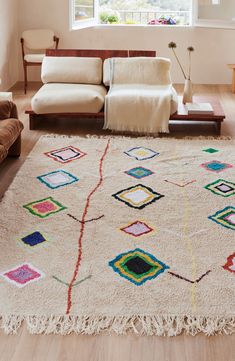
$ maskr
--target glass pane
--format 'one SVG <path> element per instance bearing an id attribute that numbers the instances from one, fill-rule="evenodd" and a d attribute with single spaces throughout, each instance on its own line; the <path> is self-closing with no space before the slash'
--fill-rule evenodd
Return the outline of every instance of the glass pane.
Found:
<path id="1" fill-rule="evenodd" d="M 93 18 L 94 18 L 94 0 L 75 0 L 75 21 L 86 20 Z"/>
<path id="2" fill-rule="evenodd" d="M 99 0 L 100 5 L 99 18 L 101 23 L 106 23 L 110 24 L 114 23 L 156 25 L 189 25 L 191 17 L 191 0 Z"/>
<path id="3" fill-rule="evenodd" d="M 235 19 L 235 1 L 233 0 L 219 1 L 220 0 L 206 1 L 199 0 L 198 13 L 198 18 L 201 19 L 210 19 L 234 21 Z"/>

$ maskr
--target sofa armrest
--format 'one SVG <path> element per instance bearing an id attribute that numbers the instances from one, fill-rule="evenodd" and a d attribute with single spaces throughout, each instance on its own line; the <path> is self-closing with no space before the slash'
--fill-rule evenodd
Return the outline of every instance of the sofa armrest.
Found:
<path id="1" fill-rule="evenodd" d="M 16 105 L 11 101 L 7 101 L 3 100 L 5 101 L 0 101 L 0 120 L 2 120 L 10 118 L 14 118 L 18 119 L 18 113 Z"/>

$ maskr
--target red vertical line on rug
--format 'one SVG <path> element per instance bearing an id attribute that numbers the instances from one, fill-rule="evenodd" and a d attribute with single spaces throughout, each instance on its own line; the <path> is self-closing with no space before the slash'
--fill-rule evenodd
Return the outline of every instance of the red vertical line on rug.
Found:
<path id="1" fill-rule="evenodd" d="M 92 190 L 87 197 L 81 221 L 80 231 L 80 235 L 78 241 L 78 255 L 76 264 L 72 279 L 70 283 L 68 288 L 67 303 L 67 309 L 66 314 L 69 314 L 72 306 L 72 289 L 77 277 L 82 258 L 82 242 L 86 223 L 85 223 L 90 203 L 91 198 L 101 185 L 103 181 L 103 163 L 108 151 L 110 144 L 110 140 L 108 140 L 108 141 L 103 154 L 99 162 L 99 176 L 100 174 L 99 180 L 97 184 Z"/>

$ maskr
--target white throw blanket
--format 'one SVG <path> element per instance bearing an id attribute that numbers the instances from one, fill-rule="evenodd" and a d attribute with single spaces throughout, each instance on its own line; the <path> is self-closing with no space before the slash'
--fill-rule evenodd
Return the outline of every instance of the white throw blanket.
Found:
<path id="1" fill-rule="evenodd" d="M 113 58 L 109 60 L 110 68 L 110 89 L 105 101 L 105 121 L 104 128 L 119 131 L 126 131 L 144 133 L 150 133 L 169 132 L 168 126 L 170 115 L 177 110 L 177 95 L 171 83 L 170 74 L 170 62 L 168 59 L 158 58 Z"/>

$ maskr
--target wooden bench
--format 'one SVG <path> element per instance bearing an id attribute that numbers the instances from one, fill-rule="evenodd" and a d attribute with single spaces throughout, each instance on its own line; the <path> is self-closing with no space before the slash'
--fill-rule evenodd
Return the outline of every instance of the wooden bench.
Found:
<path id="1" fill-rule="evenodd" d="M 214 114 L 210 115 L 188 115 L 185 107 L 182 103 L 180 96 L 179 99 L 179 104 L 178 111 L 170 117 L 170 121 L 175 122 L 209 122 L 215 125 L 216 134 L 220 135 L 221 128 L 221 124 L 225 118 L 223 110 L 217 98 L 215 97 L 198 96 L 194 98 L 194 102 L 210 102 L 214 110 Z M 136 57 L 140 56 L 151 57 L 156 57 L 156 51 L 132 50 L 105 50 L 71 49 L 46 49 L 46 56 L 68 56 L 91 57 L 100 57 L 103 61 L 108 58 L 113 57 Z M 29 115 L 29 127 L 31 130 L 42 120 L 53 118 L 95 118 L 104 119 L 104 111 L 97 113 L 70 113 L 36 114 L 29 108 L 25 113 Z"/>

